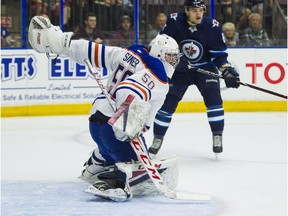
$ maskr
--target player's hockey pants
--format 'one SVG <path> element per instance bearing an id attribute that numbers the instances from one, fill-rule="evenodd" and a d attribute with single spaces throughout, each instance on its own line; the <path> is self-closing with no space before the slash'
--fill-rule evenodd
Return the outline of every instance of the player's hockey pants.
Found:
<path id="1" fill-rule="evenodd" d="M 108 123 L 104 123 L 97 120 L 97 118 L 91 118 L 90 116 L 90 120 L 89 127 L 90 133 L 93 139 L 96 143 L 99 149 L 99 151 L 102 156 L 108 163 L 125 162 L 132 161 L 130 160 L 138 161 L 137 155 L 136 154 L 131 146 L 129 142 L 124 142 L 117 140 L 114 134 L 114 132 L 112 128 Z M 146 146 L 145 141 L 143 137 L 142 138 L 146 148 Z"/>

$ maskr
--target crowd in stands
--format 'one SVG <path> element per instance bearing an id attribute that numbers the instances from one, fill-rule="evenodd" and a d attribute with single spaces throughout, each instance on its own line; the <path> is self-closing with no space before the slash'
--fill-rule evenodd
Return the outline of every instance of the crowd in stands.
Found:
<path id="1" fill-rule="evenodd" d="M 124 47 L 133 44 L 135 39 L 133 28 L 133 13 L 131 10 L 133 7 L 133 1 L 121 0 L 114 1 L 108 0 L 101 1 L 95 1 L 94 12 L 87 13 L 84 22 L 84 26 L 80 26 L 74 29 L 76 39 L 77 38 L 82 38 L 100 43 Z M 232 6 L 232 0 L 227 0 L 220 2 L 223 6 L 222 10 L 222 14 L 224 17 L 222 25 L 224 38 L 227 46 L 269 46 L 269 39 L 267 31 L 262 26 L 263 2 L 250 2 L 250 7 L 244 5 L 242 0 L 235 0 Z M 156 36 L 165 25 L 168 15 L 161 11 L 154 17 L 154 23 L 147 23 L 146 32 L 143 40 L 147 43 Z M 236 23 L 233 23 L 232 13 L 234 8 L 237 19 Z M 268 5 L 269 9 L 272 5 Z M 145 14 L 145 12 L 141 12 L 141 14 Z"/>
<path id="2" fill-rule="evenodd" d="M 1 26 L 1 47 L 13 47 L 14 41 L 12 38 L 12 37 L 8 29 L 9 28 L 5 26 Z"/>
<path id="3" fill-rule="evenodd" d="M 248 27 L 238 32 L 236 28 L 234 23 L 228 22 L 224 23 L 222 27 L 224 38 L 227 45 L 228 46 L 269 46 L 269 38 L 266 31 L 265 30 L 262 26 L 261 23 L 261 17 L 259 13 L 254 12 L 249 15 L 248 20 Z"/>
<path id="4" fill-rule="evenodd" d="M 64 31 L 73 31 L 76 38 L 82 38 L 99 43 L 118 46 L 127 46 L 133 44 L 135 40 L 134 31 L 134 1 L 130 0 L 98 0 L 94 1 L 88 0 L 82 0 L 76 1 L 68 0 L 64 0 Z M 271 36 L 271 30 L 267 31 L 268 27 L 271 28 L 266 20 L 266 16 L 271 16 L 272 6 L 272 0 L 218 0 L 218 4 L 222 9 L 216 13 L 215 18 L 221 23 L 223 30 L 223 36 L 228 46 L 269 46 L 274 45 L 270 42 Z M 169 13 L 180 11 L 168 3 L 171 7 L 168 11 L 155 3 L 148 4 L 156 4 L 155 9 L 147 6 L 147 1 L 139 1 L 140 35 L 140 43 L 149 43 L 165 25 Z M 59 0 L 29 0 L 29 6 L 30 10 L 28 20 L 35 15 L 48 15 L 54 25 L 59 25 Z M 1 37 L 1 47 L 9 47 L 14 42 L 7 27 L 2 26 Z M 177 1 L 177 5 L 183 1 Z"/>
<path id="5" fill-rule="evenodd" d="M 250 0 L 246 1 L 240 0 L 221 0 L 220 3 L 222 7 L 223 20 L 222 27 L 225 41 L 228 46 L 270 46 L 269 37 L 266 28 L 262 27 L 263 22 L 266 25 L 264 17 L 271 14 L 272 6 L 272 0 L 267 0 L 266 10 L 264 10 L 264 0 Z M 233 18 L 233 14 L 234 16 L 235 23 L 232 22 Z M 234 15 L 233 13 L 234 8 Z"/>

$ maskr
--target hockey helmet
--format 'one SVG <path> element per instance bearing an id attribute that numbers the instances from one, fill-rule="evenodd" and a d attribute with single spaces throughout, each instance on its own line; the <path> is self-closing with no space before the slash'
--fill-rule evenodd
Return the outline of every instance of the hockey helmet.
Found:
<path id="1" fill-rule="evenodd" d="M 158 34 L 150 43 L 148 47 L 149 49 L 149 54 L 154 57 L 159 59 L 163 64 L 166 71 L 168 77 L 171 78 L 173 74 L 175 68 L 178 64 L 180 60 L 180 52 L 179 47 L 176 41 L 171 37 L 165 34 Z"/>
<path id="2" fill-rule="evenodd" d="M 202 8 L 206 9 L 206 6 L 203 0 L 185 0 L 184 5 L 185 9 L 187 7 L 191 7 Z"/>

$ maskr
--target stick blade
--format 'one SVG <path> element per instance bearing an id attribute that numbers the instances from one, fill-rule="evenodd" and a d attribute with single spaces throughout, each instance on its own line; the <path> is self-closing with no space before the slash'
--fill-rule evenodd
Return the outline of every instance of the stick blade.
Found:
<path id="1" fill-rule="evenodd" d="M 196 201 L 203 202 L 210 201 L 212 199 L 211 196 L 203 194 L 200 194 L 188 193 L 176 191 L 175 194 L 175 199 L 181 200 L 185 200 Z"/>
<path id="2" fill-rule="evenodd" d="M 165 190 L 159 191 L 166 197 L 171 199 L 182 200 L 197 202 L 206 202 L 211 200 L 212 199 L 211 196 L 203 194 L 192 193 L 186 192 L 182 192 L 178 191 L 170 190 L 166 188 L 163 189 Z"/>

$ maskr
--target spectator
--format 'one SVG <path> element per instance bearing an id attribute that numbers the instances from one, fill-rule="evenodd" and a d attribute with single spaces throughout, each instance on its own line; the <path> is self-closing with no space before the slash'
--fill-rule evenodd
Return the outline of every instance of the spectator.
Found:
<path id="1" fill-rule="evenodd" d="M 240 14 L 243 7 L 242 0 L 234 0 L 234 6 L 232 0 L 221 0 L 220 3 L 222 7 L 222 11 L 224 15 L 224 21 L 227 22 L 231 22 L 232 20 L 233 9 L 235 10 L 236 16 Z"/>
<path id="2" fill-rule="evenodd" d="M 247 22 L 248 17 L 251 13 L 251 11 L 249 8 L 245 7 L 242 0 L 235 0 L 234 2 L 234 6 L 232 0 L 221 0 L 220 4 L 222 5 L 222 11 L 225 17 L 224 18 L 224 22 L 236 22 L 236 28 L 237 30 L 242 29 L 245 27 L 245 23 Z M 237 21 L 233 20 L 233 8 L 235 11 L 235 17 Z"/>
<path id="3" fill-rule="evenodd" d="M 95 9 L 99 19 L 99 28 L 106 32 L 115 30 L 115 25 L 114 27 L 115 21 L 115 17 L 114 19 L 115 14 L 114 7 L 113 9 L 113 4 L 112 0 L 104 0 L 102 1 L 95 1 Z"/>
<path id="4" fill-rule="evenodd" d="M 123 0 L 124 12 L 124 13 L 129 15 L 131 17 L 134 15 L 133 4 L 134 1 L 130 0 Z"/>
<path id="5" fill-rule="evenodd" d="M 239 31 L 240 30 L 242 30 L 248 26 L 248 18 L 251 13 L 251 10 L 249 8 L 245 7 L 244 6 L 241 10 L 241 15 L 238 20 L 236 25 L 236 29 Z"/>
<path id="6" fill-rule="evenodd" d="M 64 27 L 65 31 L 72 31 L 73 27 L 72 27 L 70 22 L 71 14 L 71 5 L 73 4 L 72 0 L 64 0 L 63 15 L 63 19 Z M 60 10 L 60 2 L 58 1 L 56 1 L 55 5 L 54 14 L 55 16 L 54 23 L 58 23 L 57 20 L 59 20 Z"/>
<path id="7" fill-rule="evenodd" d="M 263 17 L 264 5 L 264 1 L 262 0 L 251 0 L 247 1 L 251 4 L 252 12 L 254 12 L 259 13 L 261 17 Z M 273 1 L 272 0 L 268 0 L 267 3 L 266 9 L 265 10 L 265 14 L 269 14 L 270 13 L 271 15 L 271 9 L 273 5 Z"/>
<path id="8" fill-rule="evenodd" d="M 134 44 L 134 40 L 135 38 L 134 33 L 131 27 L 131 19 L 129 16 L 125 15 L 121 17 L 120 24 L 118 29 L 112 37 L 111 40 L 111 45 L 116 46 L 124 47 Z"/>
<path id="9" fill-rule="evenodd" d="M 13 47 L 14 40 L 13 40 L 11 35 L 10 32 L 9 32 L 7 27 L 1 26 L 1 46 L 2 48 L 9 47 Z"/>
<path id="10" fill-rule="evenodd" d="M 48 9 L 48 4 L 46 2 L 42 2 L 42 0 L 31 0 L 30 11 L 31 9 L 31 17 L 35 16 L 36 15 L 41 15 L 41 16 L 45 14 L 47 16 L 49 8 Z"/>
<path id="11" fill-rule="evenodd" d="M 154 38 L 155 38 L 159 31 L 162 30 L 165 25 L 167 20 L 167 16 L 163 13 L 159 13 L 157 17 L 156 16 L 155 27 L 153 29 L 148 32 L 147 37 L 148 41 L 150 41 Z"/>
<path id="12" fill-rule="evenodd" d="M 242 14 L 236 26 L 237 31 L 242 30 L 247 27 L 247 21 L 249 16 L 252 12 L 257 13 L 262 17 L 264 17 L 263 10 L 264 12 L 264 5 L 263 0 L 248 0 L 246 4 L 247 8 L 246 7 L 244 12 L 242 8 L 241 14 Z M 273 3 L 272 4 L 272 0 L 268 0 L 267 3 L 265 11 L 265 16 L 267 15 L 271 15 L 271 11 Z"/>
<path id="13" fill-rule="evenodd" d="M 251 13 L 249 17 L 248 16 L 249 23 L 249 27 L 240 32 L 239 36 L 240 42 L 247 46 L 269 46 L 269 39 L 266 31 L 262 28 L 261 21 L 261 16 L 257 13 Z"/>
<path id="14" fill-rule="evenodd" d="M 112 6 L 111 8 L 112 12 L 112 16 L 107 19 L 111 21 L 109 22 L 112 22 L 111 27 L 112 28 L 111 31 L 115 30 L 118 27 L 118 23 L 114 21 L 116 20 L 117 21 L 121 19 L 121 18 L 124 14 L 124 9 L 123 0 L 115 0 L 115 2 Z"/>
<path id="15" fill-rule="evenodd" d="M 75 33 L 75 39 L 84 39 L 95 42 L 96 43 L 103 43 L 104 37 L 102 31 L 97 28 L 97 19 L 96 15 L 92 13 L 88 13 L 86 16 L 85 21 L 85 27 L 79 27 L 78 31 L 76 32 Z"/>
<path id="16" fill-rule="evenodd" d="M 224 38 L 224 40 L 227 46 L 236 46 L 239 41 L 239 33 L 237 32 L 236 31 L 234 23 L 228 22 L 226 22 L 222 27 Z"/>

